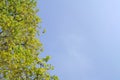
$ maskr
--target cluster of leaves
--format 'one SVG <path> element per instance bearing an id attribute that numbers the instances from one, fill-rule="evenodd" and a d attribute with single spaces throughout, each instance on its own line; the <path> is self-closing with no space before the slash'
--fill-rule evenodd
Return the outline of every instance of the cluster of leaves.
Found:
<path id="1" fill-rule="evenodd" d="M 45 58 L 40 58 L 38 57 L 39 55 L 42 51 L 42 44 L 36 37 L 37 32 L 38 24 L 41 20 L 40 19 L 36 14 L 38 10 L 37 11 L 36 5 L 36 1 L 34 0 L 0 0 L 0 78 L 3 80 L 58 80 L 58 77 L 56 76 L 51 76 L 48 71 L 53 69 L 53 67 L 49 64 L 47 64 L 48 59 L 49 61 L 49 56 L 48 56 Z"/>

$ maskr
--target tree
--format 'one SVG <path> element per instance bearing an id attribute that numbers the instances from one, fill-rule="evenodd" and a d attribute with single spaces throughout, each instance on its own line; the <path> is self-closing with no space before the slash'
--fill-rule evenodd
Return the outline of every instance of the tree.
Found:
<path id="1" fill-rule="evenodd" d="M 52 76 L 50 75 L 49 70 L 52 70 L 53 68 L 54 67 L 49 64 L 47 64 L 47 62 L 50 58 L 49 56 L 45 56 L 47 57 L 45 58 L 38 57 L 40 53 L 41 53 L 43 49 L 42 44 L 36 37 L 37 33 L 39 33 L 38 30 L 38 25 L 41 20 L 36 14 L 38 10 L 36 7 L 36 0 L 1 0 L 0 3 L 0 78 L 3 80 L 58 80 L 58 77 L 54 75 Z"/>

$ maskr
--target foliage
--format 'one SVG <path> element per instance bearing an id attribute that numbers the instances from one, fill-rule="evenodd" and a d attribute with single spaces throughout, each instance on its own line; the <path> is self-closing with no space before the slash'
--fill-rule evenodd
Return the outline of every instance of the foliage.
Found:
<path id="1" fill-rule="evenodd" d="M 58 80 L 58 77 L 56 76 L 51 76 L 48 71 L 54 68 L 49 64 L 47 64 L 47 60 L 48 61 L 50 57 L 48 56 L 45 58 L 40 58 L 38 57 L 39 55 L 42 51 L 42 44 L 36 37 L 37 32 L 38 24 L 41 20 L 36 14 L 38 10 L 36 7 L 36 1 L 34 0 L 0 0 L 0 78 L 3 80 Z"/>

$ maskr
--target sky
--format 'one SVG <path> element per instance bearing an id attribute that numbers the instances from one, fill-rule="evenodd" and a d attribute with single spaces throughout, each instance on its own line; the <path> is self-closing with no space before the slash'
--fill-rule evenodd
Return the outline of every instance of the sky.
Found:
<path id="1" fill-rule="evenodd" d="M 44 46 L 44 52 L 40 55 L 43 56 L 49 55 L 53 58 L 48 62 L 55 66 L 55 68 L 51 73 L 59 76 L 60 80 L 120 80 L 120 4 L 120 0 L 38 0 L 38 7 L 40 10 L 38 14 L 41 17 L 42 21 L 41 26 L 46 29 L 47 32 L 39 37 L 42 42 Z"/>

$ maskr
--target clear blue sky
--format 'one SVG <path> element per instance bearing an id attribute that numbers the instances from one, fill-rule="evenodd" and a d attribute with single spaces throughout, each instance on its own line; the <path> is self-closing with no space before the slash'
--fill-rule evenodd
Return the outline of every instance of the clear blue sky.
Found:
<path id="1" fill-rule="evenodd" d="M 45 27 L 47 31 L 46 34 L 41 36 L 40 38 L 41 38 L 45 48 L 44 53 L 43 51 L 42 56 L 48 55 L 52 55 L 52 59 L 48 62 L 55 66 L 55 70 L 51 72 L 59 76 L 60 80 L 120 80 L 120 0 L 38 0 L 38 5 L 40 9 L 39 15 L 42 19 L 42 24 L 41 24 L 44 29 Z"/>

